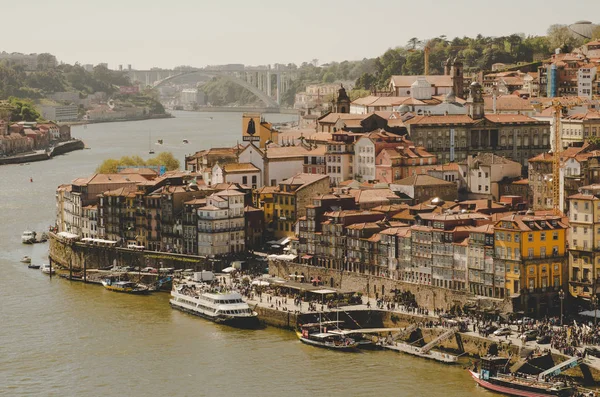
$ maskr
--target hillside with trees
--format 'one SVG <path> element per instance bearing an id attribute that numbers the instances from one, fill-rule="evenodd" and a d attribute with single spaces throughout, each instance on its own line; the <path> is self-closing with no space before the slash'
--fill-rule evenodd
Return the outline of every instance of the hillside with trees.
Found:
<path id="1" fill-rule="evenodd" d="M 458 57 L 462 59 L 467 74 L 491 70 L 492 64 L 501 63 L 510 65 L 531 63 L 537 60 L 548 58 L 557 47 L 566 52 L 584 44 L 583 40 L 574 36 L 565 25 L 551 25 L 546 36 L 527 36 L 521 33 L 512 34 L 508 36 L 494 37 L 479 35 L 475 37 L 456 37 L 452 39 L 442 36 L 426 39 L 413 37 L 404 45 L 389 49 L 379 57 L 354 61 L 332 62 L 318 66 L 318 59 L 303 63 L 299 66 L 290 63 L 287 67 L 296 70 L 297 76 L 292 82 L 289 90 L 282 95 L 283 106 L 292 106 L 296 92 L 304 91 L 307 85 L 340 81 L 355 81 L 355 88 L 363 91 L 350 92 L 350 97 L 364 95 L 373 89 L 386 89 L 391 75 L 422 75 L 424 71 L 424 50 L 427 45 L 429 49 L 429 66 L 430 74 L 443 74 L 444 63 L 448 58 Z M 208 86 L 209 100 L 214 97 L 220 106 L 228 103 L 249 104 L 256 100 L 249 92 L 231 83 L 224 83 L 222 87 L 217 87 L 217 82 Z M 600 38 L 600 29 L 596 29 L 593 39 Z"/>

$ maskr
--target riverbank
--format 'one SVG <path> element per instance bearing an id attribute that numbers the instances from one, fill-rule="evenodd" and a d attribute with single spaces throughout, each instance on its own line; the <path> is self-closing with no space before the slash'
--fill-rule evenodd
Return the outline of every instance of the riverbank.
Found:
<path id="1" fill-rule="evenodd" d="M 165 119 L 174 118 L 176 117 L 169 113 L 163 114 L 149 115 L 137 117 L 131 117 L 120 119 L 95 120 L 82 120 L 66 122 L 62 122 L 59 124 L 63 125 L 76 126 L 80 125 L 93 124 L 107 123 L 118 122 L 137 121 L 159 119 Z"/>
<path id="2" fill-rule="evenodd" d="M 48 160 L 55 156 L 77 150 L 81 150 L 85 148 L 85 144 L 80 139 L 74 139 L 69 141 L 59 143 L 49 150 L 39 150 L 34 152 L 19 154 L 14 156 L 0 157 L 0 165 L 13 164 L 18 164 L 41 161 Z"/>

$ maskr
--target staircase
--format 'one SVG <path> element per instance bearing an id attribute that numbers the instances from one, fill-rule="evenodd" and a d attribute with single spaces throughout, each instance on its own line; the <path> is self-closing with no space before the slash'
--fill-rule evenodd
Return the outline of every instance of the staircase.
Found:
<path id="1" fill-rule="evenodd" d="M 417 329 L 419 327 L 415 324 L 412 324 L 410 325 L 404 329 L 392 335 L 392 340 L 397 340 L 411 333 Z"/>
<path id="2" fill-rule="evenodd" d="M 455 333 L 459 330 L 456 330 L 458 329 L 453 327 L 442 334 L 421 348 L 421 353 L 425 354 L 426 353 L 428 352 L 434 347 L 440 343 L 450 338 L 455 335 Z"/>
<path id="3" fill-rule="evenodd" d="M 545 371 L 541 372 L 537 377 L 541 380 L 545 380 L 548 378 L 558 375 L 564 371 L 577 366 L 583 362 L 583 357 L 571 357 L 571 358 L 558 364 L 551 368 Z"/>

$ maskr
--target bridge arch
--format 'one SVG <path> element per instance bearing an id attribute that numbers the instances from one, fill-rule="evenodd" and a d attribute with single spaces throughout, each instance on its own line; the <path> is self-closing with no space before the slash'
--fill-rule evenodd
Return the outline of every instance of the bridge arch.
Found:
<path id="1" fill-rule="evenodd" d="M 215 72 L 208 72 L 200 70 L 198 71 L 182 72 L 182 73 L 167 77 L 167 78 L 157 81 L 153 85 L 153 87 L 157 88 L 168 82 L 183 76 L 196 75 L 211 77 L 220 77 L 232 82 L 246 89 L 252 93 L 265 104 L 268 108 L 278 108 L 280 105 L 268 95 L 244 80 L 230 74 Z"/>

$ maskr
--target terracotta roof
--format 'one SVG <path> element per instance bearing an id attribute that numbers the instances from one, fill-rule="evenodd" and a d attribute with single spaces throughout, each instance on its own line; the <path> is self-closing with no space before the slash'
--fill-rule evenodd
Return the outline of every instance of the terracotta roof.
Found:
<path id="1" fill-rule="evenodd" d="M 300 173 L 279 183 L 282 185 L 302 185 L 297 189 L 300 189 L 310 184 L 320 181 L 324 179 L 328 179 L 329 177 L 328 175 L 312 174 Z"/>
<path id="2" fill-rule="evenodd" d="M 523 179 L 519 180 L 512 182 L 512 184 L 519 185 L 528 185 L 529 183 L 528 179 Z"/>
<path id="3" fill-rule="evenodd" d="M 496 97 L 496 111 L 530 111 L 534 110 L 531 102 L 518 96 L 512 95 L 504 95 Z M 484 109 L 491 112 L 493 109 L 493 96 L 484 96 Z"/>
<path id="4" fill-rule="evenodd" d="M 435 166 L 431 169 L 427 171 L 459 171 L 459 167 L 458 163 L 452 162 L 454 163 L 443 164 Z"/>
<path id="5" fill-rule="evenodd" d="M 271 159 L 282 158 L 286 158 L 303 157 L 309 153 L 307 149 L 301 146 L 274 147 L 269 146 L 266 152 L 267 158 Z"/>
<path id="6" fill-rule="evenodd" d="M 131 168 L 126 168 L 119 171 L 119 174 L 136 174 L 148 176 L 158 176 L 158 173 L 154 170 L 150 168 L 144 167 L 129 167 Z"/>
<path id="7" fill-rule="evenodd" d="M 483 165 L 490 166 L 496 164 L 520 164 L 520 163 L 513 161 L 502 156 L 497 155 L 492 152 L 485 152 L 483 153 L 479 153 L 473 160 L 478 163 Z"/>
<path id="8" fill-rule="evenodd" d="M 495 123 L 500 123 L 504 124 L 511 123 L 546 123 L 541 121 L 537 120 L 525 115 L 515 114 L 486 114 L 485 117 L 488 120 Z"/>
<path id="9" fill-rule="evenodd" d="M 410 125 L 435 125 L 458 124 L 472 124 L 475 122 L 470 116 L 466 115 L 444 115 L 430 116 L 427 115 L 423 116 L 416 116 L 410 119 L 404 121 L 405 124 Z"/>
<path id="10" fill-rule="evenodd" d="M 137 174 L 95 174 L 90 177 L 86 178 L 79 178 L 73 181 L 73 185 L 81 186 L 97 184 L 106 184 L 129 183 L 136 183 L 147 182 L 147 179 L 141 175 Z"/>
<path id="11" fill-rule="evenodd" d="M 260 169 L 255 166 L 251 163 L 227 163 L 229 164 L 224 164 L 222 167 L 223 171 L 227 173 L 235 173 L 256 172 L 260 172 Z"/>

